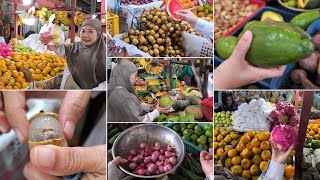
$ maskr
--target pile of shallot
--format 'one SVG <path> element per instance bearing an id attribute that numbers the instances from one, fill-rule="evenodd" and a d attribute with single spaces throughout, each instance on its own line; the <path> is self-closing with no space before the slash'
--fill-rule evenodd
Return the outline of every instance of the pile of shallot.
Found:
<path id="1" fill-rule="evenodd" d="M 132 172 L 139 175 L 156 175 L 165 173 L 170 171 L 177 162 L 177 157 L 175 153 L 174 154 L 174 150 L 169 144 L 167 147 L 163 147 L 157 142 L 153 148 L 153 146 L 149 146 L 145 143 L 141 143 L 139 147 L 139 149 L 132 149 L 129 151 L 129 155 L 127 159 L 128 160 L 129 168 L 134 171 Z"/>

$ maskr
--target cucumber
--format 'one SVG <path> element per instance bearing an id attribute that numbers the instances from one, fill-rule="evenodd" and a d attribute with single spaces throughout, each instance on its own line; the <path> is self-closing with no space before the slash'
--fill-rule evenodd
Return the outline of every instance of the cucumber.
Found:
<path id="1" fill-rule="evenodd" d="M 109 131 L 107 135 L 108 137 L 112 137 L 119 132 L 120 132 L 120 129 L 116 127 L 117 128 L 112 129 L 110 132 Z"/>
<path id="2" fill-rule="evenodd" d="M 311 145 L 313 149 L 317 149 L 320 148 L 320 140 L 312 140 Z"/>
<path id="3" fill-rule="evenodd" d="M 109 144 L 112 144 L 112 146 L 115 140 L 121 133 L 122 132 L 119 132 L 116 134 L 110 139 L 109 138 L 109 142 L 108 140 Z"/>

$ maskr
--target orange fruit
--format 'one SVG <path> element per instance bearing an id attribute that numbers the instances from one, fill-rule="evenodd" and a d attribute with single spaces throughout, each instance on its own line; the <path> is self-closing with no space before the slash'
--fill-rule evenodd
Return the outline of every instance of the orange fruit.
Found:
<path id="1" fill-rule="evenodd" d="M 219 144 L 220 149 L 221 148 L 225 148 L 225 147 L 227 144 L 223 141 L 222 140 Z"/>
<path id="2" fill-rule="evenodd" d="M 225 166 L 230 168 L 232 165 L 231 158 L 227 158 L 225 161 Z"/>
<path id="3" fill-rule="evenodd" d="M 251 180 L 258 180 L 259 178 L 259 176 L 252 176 Z"/>
<path id="4" fill-rule="evenodd" d="M 245 146 L 245 144 L 244 144 L 240 142 L 239 142 L 237 146 L 236 145 L 236 149 L 238 152 L 242 152 L 246 147 Z"/>
<path id="5" fill-rule="evenodd" d="M 231 171 L 234 176 L 240 176 L 241 175 L 243 170 L 241 166 L 240 165 L 236 165 L 231 167 Z"/>
<path id="6" fill-rule="evenodd" d="M 241 160 L 242 160 L 240 156 L 235 156 L 231 159 L 231 163 L 234 165 L 240 165 L 241 164 Z"/>
<path id="7" fill-rule="evenodd" d="M 251 177 L 250 170 L 243 170 L 241 177 L 245 179 L 251 179 Z"/>
<path id="8" fill-rule="evenodd" d="M 309 135 L 312 136 L 316 135 L 315 134 L 315 133 L 312 129 L 310 132 L 309 130 Z"/>
<path id="9" fill-rule="evenodd" d="M 316 140 L 318 140 L 320 137 L 320 135 L 318 134 L 316 134 L 312 137 Z"/>
<path id="10" fill-rule="evenodd" d="M 232 140 L 231 143 L 231 145 L 233 145 L 237 143 L 237 140 Z"/>
<path id="11" fill-rule="evenodd" d="M 270 159 L 271 159 L 271 152 L 268 150 L 264 150 L 261 154 L 261 156 L 262 160 L 267 161 Z"/>
<path id="12" fill-rule="evenodd" d="M 214 158 L 216 161 L 219 160 L 220 156 L 219 157 L 216 153 L 214 156 Z"/>
<path id="13" fill-rule="evenodd" d="M 224 151 L 230 150 L 228 149 L 232 146 L 231 145 L 227 145 L 224 147 Z"/>
<path id="14" fill-rule="evenodd" d="M 294 176 L 294 169 L 292 165 L 289 165 L 285 167 L 285 173 L 284 173 L 286 178 L 293 178 Z"/>
<path id="15" fill-rule="evenodd" d="M 255 164 L 259 165 L 262 161 L 261 156 L 259 155 L 254 155 L 251 161 L 253 163 L 251 164 Z"/>
<path id="16" fill-rule="evenodd" d="M 251 161 L 248 159 L 242 159 L 241 163 L 241 167 L 244 169 L 249 169 L 251 166 Z"/>
<path id="17" fill-rule="evenodd" d="M 252 151 L 250 149 L 246 148 L 240 153 L 240 155 L 241 157 L 245 159 L 245 158 L 250 159 L 252 156 Z"/>
<path id="18" fill-rule="evenodd" d="M 319 131 L 319 127 L 315 126 L 314 125 L 312 129 L 314 132 L 318 132 Z"/>
<path id="19" fill-rule="evenodd" d="M 255 155 L 260 154 L 261 154 L 262 151 L 260 147 L 253 147 L 252 150 L 253 154 L 257 154 Z"/>
<path id="20" fill-rule="evenodd" d="M 260 170 L 263 171 L 267 168 L 268 164 L 268 161 L 262 161 L 259 166 L 260 166 Z"/>
<path id="21" fill-rule="evenodd" d="M 249 131 L 246 133 L 252 140 L 254 138 L 256 133 L 253 131 Z"/>
<path id="22" fill-rule="evenodd" d="M 218 142 L 214 142 L 214 149 L 217 149 L 219 147 L 219 143 Z"/>
<path id="23" fill-rule="evenodd" d="M 251 149 L 253 148 L 252 143 L 253 142 L 250 142 L 246 144 L 246 148 Z"/>
<path id="24" fill-rule="evenodd" d="M 232 139 L 235 140 L 237 140 L 239 138 L 239 134 L 233 132 L 230 134 Z"/>
<path id="25" fill-rule="evenodd" d="M 232 139 L 228 134 L 224 139 L 224 141 L 227 143 L 229 143 L 233 140 Z"/>
<path id="26" fill-rule="evenodd" d="M 250 136 L 249 136 L 246 134 L 242 136 L 240 140 L 241 143 L 246 144 L 250 142 L 251 140 Z"/>
<path id="27" fill-rule="evenodd" d="M 258 137 L 260 140 L 261 141 L 267 141 L 270 137 L 270 133 L 265 131 L 264 132 L 260 132 L 258 133 Z"/>
<path id="28" fill-rule="evenodd" d="M 219 157 L 220 156 L 224 153 L 224 150 L 221 148 L 219 148 L 216 153 Z"/>
<path id="29" fill-rule="evenodd" d="M 217 136 L 217 141 L 220 142 L 223 138 L 223 136 L 221 134 Z"/>
<path id="30" fill-rule="evenodd" d="M 15 86 L 19 89 L 21 89 L 22 85 L 18 82 L 15 82 Z"/>
<path id="31" fill-rule="evenodd" d="M 257 138 L 253 138 L 251 142 L 253 147 L 259 147 L 260 145 L 260 139 Z"/>
<path id="32" fill-rule="evenodd" d="M 269 150 L 270 148 L 270 143 L 267 141 L 262 141 L 260 145 L 260 148 L 263 150 Z"/>
<path id="33" fill-rule="evenodd" d="M 228 157 L 232 158 L 238 155 L 238 151 L 236 149 L 232 149 L 228 151 L 228 153 L 227 151 Z"/>
<path id="34" fill-rule="evenodd" d="M 7 66 L 5 65 L 0 65 L 0 69 L 2 72 L 6 72 L 7 70 Z"/>
<path id="35" fill-rule="evenodd" d="M 12 77 L 16 78 L 17 77 L 20 75 L 18 71 L 17 70 L 13 70 L 12 73 Z"/>
<path id="36" fill-rule="evenodd" d="M 250 167 L 250 172 L 252 176 L 259 176 L 261 173 L 259 166 L 260 165 L 254 164 Z"/>

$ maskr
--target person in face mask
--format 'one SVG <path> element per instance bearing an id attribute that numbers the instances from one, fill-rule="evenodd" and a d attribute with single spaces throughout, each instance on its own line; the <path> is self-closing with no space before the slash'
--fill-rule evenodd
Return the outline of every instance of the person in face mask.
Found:
<path id="1" fill-rule="evenodd" d="M 138 72 L 136 65 L 128 60 L 121 60 L 114 68 L 111 73 L 110 79 L 110 83 L 108 85 L 108 112 L 107 114 L 109 122 L 151 122 L 155 119 L 162 113 L 169 113 L 168 109 L 162 108 L 160 107 L 158 102 L 154 105 L 144 104 L 146 103 L 141 104 L 137 95 L 133 87 L 135 83 L 137 78 Z"/>

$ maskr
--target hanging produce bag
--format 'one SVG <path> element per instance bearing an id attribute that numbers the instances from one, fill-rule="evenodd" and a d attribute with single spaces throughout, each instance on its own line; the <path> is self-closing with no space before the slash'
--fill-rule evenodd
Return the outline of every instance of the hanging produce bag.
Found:
<path id="1" fill-rule="evenodd" d="M 64 32 L 62 31 L 60 27 L 52 23 L 55 18 L 55 14 L 52 14 L 49 19 L 49 20 L 48 24 L 43 25 L 39 33 L 39 40 L 45 44 L 53 45 L 57 45 L 62 44 L 65 42 Z"/>

